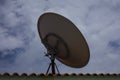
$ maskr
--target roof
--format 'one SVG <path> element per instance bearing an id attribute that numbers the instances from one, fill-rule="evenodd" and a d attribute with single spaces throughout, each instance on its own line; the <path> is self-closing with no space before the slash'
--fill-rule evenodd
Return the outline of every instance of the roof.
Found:
<path id="1" fill-rule="evenodd" d="M 108 73 L 104 74 L 105 73 L 98 73 L 100 74 L 95 73 L 91 74 L 89 73 L 84 74 L 82 73 L 77 73 L 79 74 L 74 73 L 68 74 L 69 73 L 59 74 L 54 74 L 48 73 L 50 74 L 39 73 L 41 74 L 32 73 L 28 75 L 27 73 L 22 73 L 21 75 L 17 73 L 10 74 L 6 72 L 7 73 L 0 74 L 0 76 L 37 76 L 35 77 L 40 76 L 119 76 L 120 78 L 120 72 L 119 74 L 113 73 L 112 74 Z"/>
<path id="2" fill-rule="evenodd" d="M 33 80 L 31 79 L 36 80 L 53 80 L 53 79 L 57 80 L 55 79 L 60 80 L 120 80 L 120 74 L 112 73 L 114 74 L 105 73 L 107 74 L 99 73 L 101 74 L 92 73 L 94 74 L 86 73 L 87 74 L 80 73 L 78 74 L 74 73 L 70 74 L 66 73 L 62 74 L 47 74 L 47 75 L 42 73 L 38 74 L 33 73 L 28 75 L 29 74 L 24 73 L 20 75 L 18 73 L 14 73 L 10 75 L 9 73 L 2 73 L 4 74 L 0 74 L 0 80 Z"/>

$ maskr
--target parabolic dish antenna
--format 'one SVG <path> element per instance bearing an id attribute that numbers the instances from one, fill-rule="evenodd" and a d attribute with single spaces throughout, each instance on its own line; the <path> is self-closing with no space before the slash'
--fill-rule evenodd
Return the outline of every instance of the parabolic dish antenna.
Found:
<path id="1" fill-rule="evenodd" d="M 64 64 L 71 67 L 75 68 L 79 68 L 83 67 L 88 63 L 90 55 L 89 48 L 85 39 L 82 34 L 72 22 L 66 18 L 58 14 L 50 12 L 46 13 L 45 13 L 40 16 L 38 20 L 38 31 L 42 42 L 47 49 L 48 53 L 47 54 L 48 57 L 50 54 L 51 58 L 53 58 L 51 59 L 51 63 L 52 63 L 52 59 L 53 59 L 53 60 L 56 58 L 58 60 Z M 53 63 L 54 65 L 54 61 L 53 61 Z M 54 71 L 53 73 L 55 73 Z"/>

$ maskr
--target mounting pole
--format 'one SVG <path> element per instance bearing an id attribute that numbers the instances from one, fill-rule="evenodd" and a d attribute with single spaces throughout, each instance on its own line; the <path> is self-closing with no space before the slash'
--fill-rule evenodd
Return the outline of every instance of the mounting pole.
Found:
<path id="1" fill-rule="evenodd" d="M 51 66 L 52 74 L 55 74 L 55 65 L 54 60 L 55 59 L 51 60 L 52 68 Z"/>
<path id="2" fill-rule="evenodd" d="M 55 74 L 55 62 L 54 64 L 55 58 L 55 54 L 56 54 L 54 50 L 51 50 L 53 51 L 49 51 L 51 52 L 49 53 L 51 57 L 50 56 L 51 62 L 51 66 L 52 74 Z"/>
<path id="3" fill-rule="evenodd" d="M 51 68 L 52 74 L 56 74 L 55 68 L 56 68 L 58 73 L 59 73 L 59 71 L 55 62 L 55 52 L 53 51 L 48 52 L 45 56 L 49 57 L 49 58 L 51 61 L 51 63 L 50 63 L 46 73 L 47 75 L 51 66 Z"/>

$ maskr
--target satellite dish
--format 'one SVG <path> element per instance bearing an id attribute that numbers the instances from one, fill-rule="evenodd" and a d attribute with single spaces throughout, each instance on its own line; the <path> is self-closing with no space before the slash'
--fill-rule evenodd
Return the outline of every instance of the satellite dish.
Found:
<path id="1" fill-rule="evenodd" d="M 55 58 L 53 59 L 54 60 L 56 58 L 58 60 L 64 64 L 71 67 L 75 68 L 79 68 L 83 67 L 88 63 L 90 55 L 89 48 L 85 39 L 82 34 L 72 22 L 66 18 L 58 14 L 50 12 L 46 13 L 45 13 L 40 16 L 38 20 L 38 31 L 42 42 L 45 46 L 46 47 L 48 52 L 47 55 L 48 57 L 50 54 L 51 58 Z M 54 61 L 53 61 L 53 65 L 54 65 Z M 53 73 L 55 73 L 54 70 Z M 52 63 L 52 59 L 51 62 Z"/>

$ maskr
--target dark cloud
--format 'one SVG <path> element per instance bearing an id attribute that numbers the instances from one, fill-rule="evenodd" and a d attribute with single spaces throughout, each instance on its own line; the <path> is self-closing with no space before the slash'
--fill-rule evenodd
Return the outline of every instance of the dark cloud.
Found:
<path id="1" fill-rule="evenodd" d="M 119 50 L 120 48 L 120 40 L 113 40 L 115 41 L 110 41 L 108 45 L 115 50 Z"/>
<path id="2" fill-rule="evenodd" d="M 24 48 L 17 48 L 12 50 L 5 49 L 7 50 L 0 51 L 0 61 L 4 61 L 6 63 L 11 63 L 9 64 L 14 63 L 15 59 L 16 59 L 16 55 L 20 54 L 26 51 L 25 50 Z M 4 63 L 3 65 L 5 65 Z"/>
<path id="3" fill-rule="evenodd" d="M 4 4 L 8 1 L 6 0 L 0 0 L 0 6 L 6 5 Z"/>

